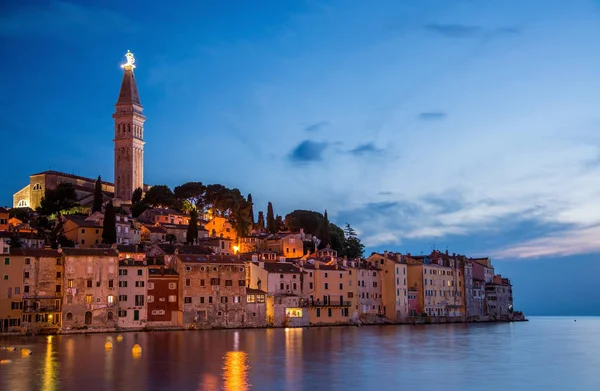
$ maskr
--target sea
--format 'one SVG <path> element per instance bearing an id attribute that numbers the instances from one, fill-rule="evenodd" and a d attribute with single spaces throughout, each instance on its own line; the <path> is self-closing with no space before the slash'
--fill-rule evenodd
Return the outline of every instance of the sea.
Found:
<path id="1" fill-rule="evenodd" d="M 185 331 L 177 332 L 130 332 L 126 333 L 22 337 L 0 337 L 0 347 L 16 347 L 16 351 L 0 350 L 0 360 L 11 360 L 0 365 L 0 391 L 61 390 L 83 391 L 110 390 L 244 391 L 255 390 L 313 391 L 328 390 L 346 391 L 355 390 L 478 390 L 561 390 L 600 391 L 600 317 L 531 317 L 528 322 L 428 325 L 315 327 L 307 328 Z M 131 351 L 136 344 L 141 348 L 141 355 Z M 28 349 L 24 356 L 20 349 Z M 107 341 L 113 346 L 106 349 Z"/>

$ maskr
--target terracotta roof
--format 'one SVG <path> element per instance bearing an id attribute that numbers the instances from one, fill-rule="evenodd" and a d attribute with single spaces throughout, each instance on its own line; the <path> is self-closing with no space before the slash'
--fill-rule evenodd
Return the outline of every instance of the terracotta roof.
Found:
<path id="1" fill-rule="evenodd" d="M 168 268 L 164 268 L 152 267 L 148 269 L 149 276 L 154 278 L 163 276 L 168 277 L 178 276 L 178 274 L 176 270 Z"/>
<path id="2" fill-rule="evenodd" d="M 289 273 L 296 274 L 301 273 L 300 269 L 294 265 L 290 263 L 276 262 L 264 262 L 264 268 L 267 272 L 272 273 L 281 273 L 285 274 Z M 258 262 L 252 262 L 256 265 L 258 265 Z"/>
<path id="3" fill-rule="evenodd" d="M 20 248 L 10 248 L 10 255 L 18 256 L 41 257 L 60 257 L 61 255 L 57 250 L 51 249 L 42 249 Z"/>
<path id="4" fill-rule="evenodd" d="M 200 254 L 208 255 L 213 254 L 213 251 L 209 248 L 205 246 L 185 245 L 178 245 L 167 243 L 162 243 L 164 244 L 159 244 L 159 248 L 168 254 L 174 254 L 176 250 L 180 254 Z"/>
<path id="5" fill-rule="evenodd" d="M 142 245 L 117 245 L 117 250 L 121 253 L 145 253 L 144 249 Z"/>
<path id="6" fill-rule="evenodd" d="M 39 173 L 33 174 L 30 176 L 47 175 L 53 175 L 65 177 L 75 179 L 83 180 L 93 182 L 95 183 L 97 179 L 94 179 L 90 178 L 62 172 L 52 170 L 48 170 Z M 102 184 L 112 186 L 114 186 L 114 184 L 109 182 L 102 181 Z"/>
<path id="7" fill-rule="evenodd" d="M 61 250 L 65 256 L 112 256 L 116 257 L 118 256 L 117 252 L 113 249 L 107 249 L 91 248 L 87 249 L 73 248 L 62 248 Z"/>
<path id="8" fill-rule="evenodd" d="M 67 215 L 69 216 L 65 216 L 66 219 L 73 222 L 74 223 L 79 227 L 100 228 L 102 228 L 102 225 L 94 221 L 90 220 L 86 220 L 79 217 L 74 217 L 71 215 Z"/>
<path id="9" fill-rule="evenodd" d="M 336 265 L 332 265 L 320 264 L 318 268 L 316 268 L 314 264 L 308 264 L 306 263 L 302 266 L 306 269 L 316 270 L 337 271 L 347 271 L 347 269 L 342 266 Z"/>
<path id="10" fill-rule="evenodd" d="M 141 261 L 130 258 L 126 258 L 128 259 L 120 260 L 119 262 L 119 266 L 143 267 L 144 267 L 148 266 L 146 261 Z"/>
<path id="11" fill-rule="evenodd" d="M 205 263 L 209 264 L 213 263 L 230 264 L 243 264 L 243 262 L 238 256 L 220 254 L 218 255 L 194 254 L 177 254 L 176 256 L 181 262 L 186 263 L 192 262 L 193 263 Z"/>
<path id="12" fill-rule="evenodd" d="M 166 234 L 166 230 L 163 227 L 159 226 L 147 225 L 143 225 L 144 229 L 145 228 L 151 233 Z"/>
<path id="13" fill-rule="evenodd" d="M 9 210 L 3 207 L 0 207 L 0 213 L 9 213 Z"/>

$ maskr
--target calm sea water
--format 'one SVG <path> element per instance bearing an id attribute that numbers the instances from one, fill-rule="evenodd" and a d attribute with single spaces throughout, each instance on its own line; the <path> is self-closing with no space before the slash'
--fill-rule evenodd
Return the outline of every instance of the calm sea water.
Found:
<path id="1" fill-rule="evenodd" d="M 0 338 L 0 345 L 32 349 L 33 355 L 24 357 L 18 352 L 0 351 L 0 359 L 9 359 L 13 362 L 0 365 L 0 390 L 20 391 L 39 390 L 182 390 L 214 391 L 285 390 L 445 390 L 600 390 L 600 318 L 543 318 L 533 318 L 528 323 L 453 325 L 347 327 L 299 329 L 241 330 L 138 333 L 122 333 L 123 340 L 118 343 L 114 334 L 19 338 Z M 143 348 L 142 356 L 134 357 L 130 349 L 137 343 Z M 103 347 L 108 337 L 112 337 L 113 349 L 108 351 Z"/>

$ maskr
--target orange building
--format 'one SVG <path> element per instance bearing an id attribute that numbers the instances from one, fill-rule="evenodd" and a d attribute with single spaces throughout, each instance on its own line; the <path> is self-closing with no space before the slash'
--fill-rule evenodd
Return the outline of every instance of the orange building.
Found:
<path id="1" fill-rule="evenodd" d="M 237 233 L 233 228 L 229 220 L 223 217 L 214 217 L 208 222 L 203 226 L 208 232 L 208 236 L 211 237 L 228 238 L 233 240 L 237 240 Z"/>
<path id="2" fill-rule="evenodd" d="M 7 231 L 9 228 L 9 212 L 7 209 L 0 207 L 0 231 Z"/>
<path id="3" fill-rule="evenodd" d="M 72 216 L 68 216 L 65 218 L 64 229 L 65 236 L 68 239 L 73 241 L 78 248 L 89 248 L 102 243 L 102 233 L 103 229 L 102 226 L 95 221 L 90 221 L 83 218 Z"/>

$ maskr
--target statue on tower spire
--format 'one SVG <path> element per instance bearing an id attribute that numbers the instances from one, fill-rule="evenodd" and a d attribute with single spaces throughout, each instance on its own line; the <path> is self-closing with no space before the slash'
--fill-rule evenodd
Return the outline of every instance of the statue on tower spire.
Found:
<path id="1" fill-rule="evenodd" d="M 134 55 L 128 50 L 125 56 L 126 56 L 126 63 L 120 66 L 126 70 L 133 70 L 136 66 L 134 65 L 135 61 Z"/>

